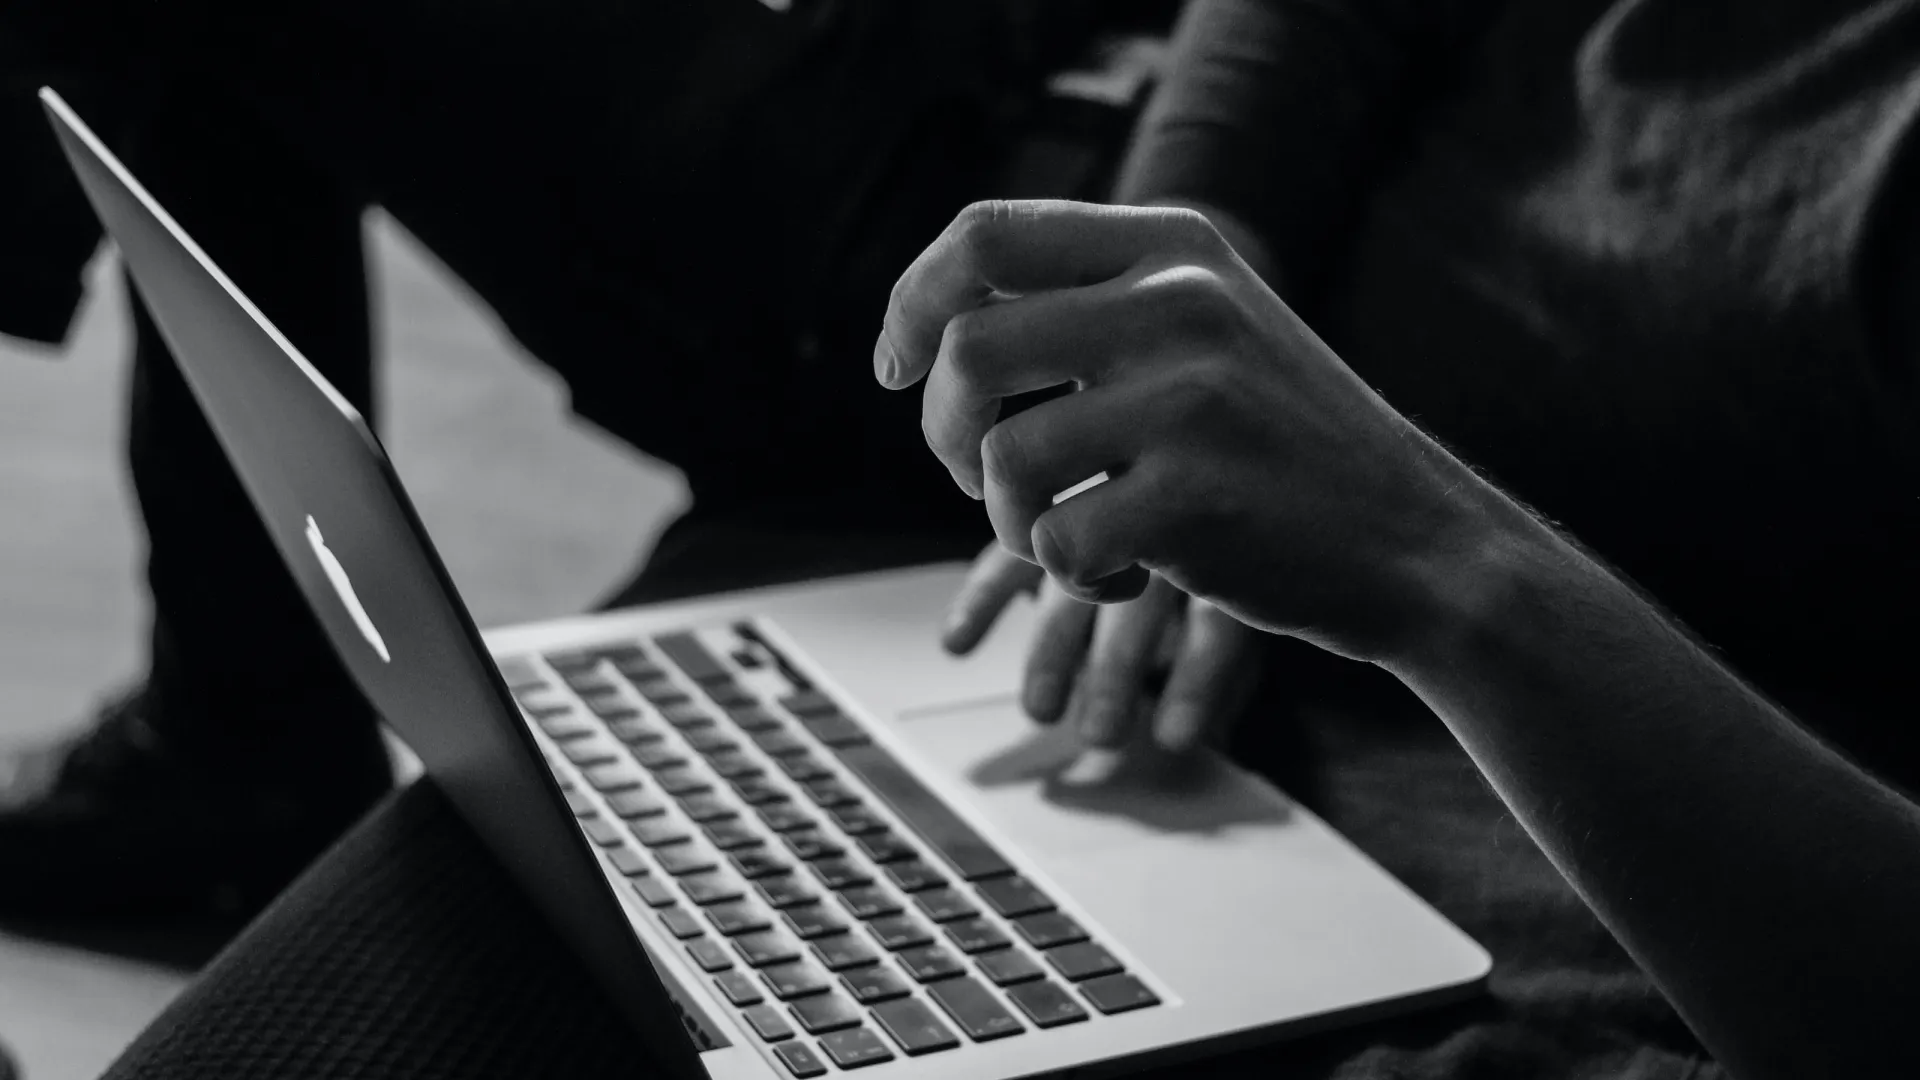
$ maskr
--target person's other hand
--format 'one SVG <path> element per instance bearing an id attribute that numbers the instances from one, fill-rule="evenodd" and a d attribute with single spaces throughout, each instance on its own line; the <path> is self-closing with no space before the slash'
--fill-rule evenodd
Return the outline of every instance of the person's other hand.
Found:
<path id="1" fill-rule="evenodd" d="M 1039 566 L 1021 559 L 994 541 L 980 555 L 950 604 L 942 644 L 957 655 L 972 651 L 1016 594 L 1038 590 L 1040 609 L 1023 679 L 1021 706 L 1036 722 L 1064 722 L 1092 747 L 1121 747 L 1144 732 L 1166 751 L 1184 752 L 1196 747 L 1244 708 L 1257 684 L 1257 632 L 1207 602 L 1190 597 L 1156 574 L 1138 599 L 1100 607 L 1074 598 L 1048 579 Z"/>
<path id="2" fill-rule="evenodd" d="M 968 207 L 896 283 L 875 352 L 876 378 L 899 389 L 925 378 L 923 427 L 928 443 L 964 490 L 985 501 L 999 541 L 1083 601 L 1114 602 L 1142 596 L 1154 570 L 1180 589 L 1260 628 L 1297 635 L 1349 656 L 1376 659 L 1400 642 L 1435 593 L 1439 555 L 1485 543 L 1488 486 L 1377 396 L 1267 288 L 1197 211 L 1052 202 L 989 202 Z M 1001 420 L 1002 398 L 1067 382 L 1079 389 Z M 1055 504 L 1056 495 L 1104 472 L 1110 478 Z"/>

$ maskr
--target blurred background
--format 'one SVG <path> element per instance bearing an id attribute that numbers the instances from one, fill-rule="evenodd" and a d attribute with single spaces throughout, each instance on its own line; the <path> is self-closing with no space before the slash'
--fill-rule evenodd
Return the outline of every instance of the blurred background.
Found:
<path id="1" fill-rule="evenodd" d="M 450 571 L 482 627 L 579 611 L 627 573 L 686 497 L 678 474 L 564 415 L 563 388 L 502 335 L 491 316 L 398 226 L 377 213 L 367 219 L 381 369 L 379 430 Z M 32 349 L 0 336 L 0 609 L 0 684 L 10 691 L 0 711 L 0 747 L 39 742 L 89 717 L 103 688 L 125 684 L 141 671 L 146 600 L 138 576 L 141 547 L 121 455 L 129 342 L 124 280 L 109 249 L 89 266 L 91 293 L 64 352 Z M 139 962 L 0 934 L 0 1029 L 32 1080 L 82 1080 L 96 1076 L 188 980 L 179 964 Z"/>

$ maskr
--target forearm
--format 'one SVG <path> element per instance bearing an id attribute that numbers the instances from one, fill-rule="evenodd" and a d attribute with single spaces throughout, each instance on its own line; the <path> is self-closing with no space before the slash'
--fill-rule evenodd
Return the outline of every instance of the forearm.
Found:
<path id="1" fill-rule="evenodd" d="M 1920 1006 L 1920 810 L 1828 749 L 1738 680 L 1605 569 L 1502 499 L 1499 524 L 1459 559 L 1438 589 L 1443 617 L 1386 663 L 1442 717 L 1545 852 L 1658 983 L 1717 1056 L 1742 1078 L 1916 1074 L 1916 1051 L 1905 1028 Z"/>

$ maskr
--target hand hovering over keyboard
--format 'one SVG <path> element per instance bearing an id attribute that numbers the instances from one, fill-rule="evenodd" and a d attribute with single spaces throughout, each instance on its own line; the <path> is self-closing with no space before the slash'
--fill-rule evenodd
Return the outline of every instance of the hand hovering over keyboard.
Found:
<path id="1" fill-rule="evenodd" d="M 1148 590 L 1154 576 L 1252 626 L 1302 636 L 1345 655 L 1380 660 L 1404 639 L 1434 555 L 1477 526 L 1482 487 L 1463 466 L 1371 392 L 1255 275 L 1200 213 L 1187 210 L 1026 201 L 972 205 L 907 270 L 894 290 L 875 355 L 876 377 L 894 389 L 925 379 L 923 427 L 928 443 L 964 490 L 985 501 L 1000 543 L 1012 554 L 1041 566 L 1066 594 L 1084 601 L 1172 606 L 1174 593 Z M 1079 389 L 1006 419 L 997 418 L 1003 397 L 1069 382 Z M 1110 479 L 1054 505 L 1055 495 L 1103 471 Z"/>
<path id="2" fill-rule="evenodd" d="M 1022 706 L 1031 717 L 1044 723 L 1063 722 L 1093 746 L 1116 747 L 1135 735 L 1141 723 L 1160 747 L 1177 752 L 1189 750 L 1243 709 L 1257 682 L 1257 632 L 1205 601 L 1191 598 L 1156 573 L 1140 597 L 1104 606 L 1075 599 L 1045 575 L 1040 567 L 1015 556 L 995 541 L 981 553 L 951 605 L 942 644 L 959 655 L 971 651 L 1016 593 L 1039 591 L 1040 613 L 1023 680 Z"/>

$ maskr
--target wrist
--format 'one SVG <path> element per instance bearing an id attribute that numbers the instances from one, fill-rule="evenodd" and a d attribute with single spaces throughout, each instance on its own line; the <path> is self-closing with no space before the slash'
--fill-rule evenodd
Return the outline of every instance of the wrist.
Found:
<path id="1" fill-rule="evenodd" d="M 1539 588 L 1544 578 L 1563 573 L 1569 562 L 1582 558 L 1573 547 L 1512 500 L 1475 477 L 1472 494 L 1460 508 L 1455 524 L 1416 560 L 1406 618 L 1391 647 L 1374 661 L 1405 681 L 1458 668 L 1474 654 L 1478 644 L 1505 631 L 1523 598 Z"/>

